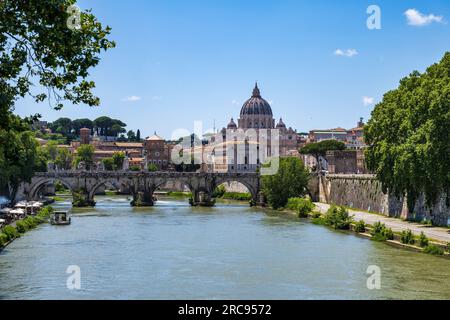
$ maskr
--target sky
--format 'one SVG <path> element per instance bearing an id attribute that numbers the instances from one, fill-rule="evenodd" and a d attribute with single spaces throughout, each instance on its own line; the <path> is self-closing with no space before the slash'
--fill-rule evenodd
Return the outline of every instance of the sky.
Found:
<path id="1" fill-rule="evenodd" d="M 450 4 L 448 0 L 419 1 L 395 0 L 349 0 L 345 1 L 325 0 L 304 1 L 294 0 L 131 0 L 127 1 L 107 0 L 80 0 L 77 5 L 82 9 L 91 9 L 101 22 L 112 27 L 111 39 L 117 42 L 117 47 L 103 54 L 100 64 L 92 70 L 90 78 L 96 82 L 95 94 L 101 98 L 101 105 L 97 107 L 67 105 L 63 111 L 54 111 L 45 103 L 37 104 L 30 99 L 19 100 L 15 111 L 22 116 L 38 113 L 43 114 L 43 120 L 53 121 L 60 117 L 93 119 L 105 115 L 122 120 L 133 130 L 140 129 L 144 137 L 156 132 L 169 140 L 176 129 L 194 130 L 194 121 L 203 121 L 203 130 L 225 127 L 232 117 L 238 118 L 242 105 L 249 97 L 257 80 L 262 97 L 270 102 L 276 119 L 282 118 L 287 125 L 301 132 L 337 127 L 354 128 L 360 117 L 368 119 L 376 103 L 380 101 L 384 93 L 397 87 L 400 79 L 416 70 L 423 72 L 430 65 L 439 61 L 450 48 Z M 381 13 L 381 29 L 369 29 L 366 24 L 369 17 L 367 10 L 370 5 L 378 5 Z"/>

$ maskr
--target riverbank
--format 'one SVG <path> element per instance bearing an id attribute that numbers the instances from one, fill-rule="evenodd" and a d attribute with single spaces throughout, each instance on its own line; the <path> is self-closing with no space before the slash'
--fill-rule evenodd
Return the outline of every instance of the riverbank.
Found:
<path id="1" fill-rule="evenodd" d="M 450 243 L 450 229 L 441 227 L 435 227 L 413 222 L 403 220 L 396 218 L 392 218 L 376 214 L 353 209 L 349 209 L 349 213 L 354 216 L 355 221 L 363 220 L 367 224 L 372 225 L 378 222 L 384 223 L 387 227 L 391 228 L 395 232 L 400 233 L 409 230 L 416 236 L 420 236 L 422 232 L 429 238 L 435 241 L 445 244 Z M 317 210 L 322 213 L 326 213 L 330 207 L 330 205 L 322 203 L 315 203 Z"/>
<path id="2" fill-rule="evenodd" d="M 441 256 L 446 258 L 450 258 L 450 229 L 429 226 L 387 217 L 380 215 L 355 210 L 347 209 L 353 220 L 347 231 L 352 232 L 358 236 L 373 240 L 378 237 L 373 235 L 373 229 L 381 227 L 391 233 L 390 238 L 385 238 L 377 241 L 384 242 L 392 246 L 418 252 L 426 253 Z M 314 203 L 315 207 L 313 211 L 304 217 L 312 219 L 314 223 L 319 223 L 323 222 L 320 217 L 326 214 L 332 206 L 321 203 Z M 402 238 L 406 233 L 410 233 L 411 243 L 406 243 Z M 298 212 L 288 209 L 282 211 L 298 216 Z M 426 243 L 426 245 L 419 245 L 421 237 Z"/>
<path id="3" fill-rule="evenodd" d="M 36 216 L 29 215 L 24 218 L 20 220 L 15 221 L 11 224 L 4 226 L 0 231 L 0 251 L 1 251 L 15 240 L 20 237 L 27 232 L 35 228 L 39 225 L 47 222 L 50 216 L 53 211 L 53 207 L 44 207 Z"/>

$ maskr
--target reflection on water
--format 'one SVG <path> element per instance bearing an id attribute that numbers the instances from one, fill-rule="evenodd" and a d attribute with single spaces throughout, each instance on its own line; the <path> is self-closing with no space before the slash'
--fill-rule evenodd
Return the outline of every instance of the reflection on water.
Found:
<path id="1" fill-rule="evenodd" d="M 161 199 L 154 208 L 131 208 L 126 197 L 99 197 L 96 209 L 75 210 L 71 226 L 65 227 L 43 225 L 15 242 L 0 254 L 0 298 L 9 299 L 236 299 L 450 299 L 450 261 L 394 248 L 346 234 L 332 231 L 295 218 L 230 202 L 220 203 L 214 208 L 191 208 L 185 199 Z M 382 289 L 373 291 L 366 289 L 366 269 L 371 265 L 378 265 L 382 271 Z M 71 291 L 66 288 L 66 268 L 72 264 L 81 267 L 81 291 Z M 57 205 L 64 207 L 70 207 L 69 201 Z"/>

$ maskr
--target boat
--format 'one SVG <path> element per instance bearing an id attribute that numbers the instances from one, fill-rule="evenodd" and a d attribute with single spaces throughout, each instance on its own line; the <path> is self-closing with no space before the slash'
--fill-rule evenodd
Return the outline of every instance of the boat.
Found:
<path id="1" fill-rule="evenodd" d="M 62 211 L 57 211 L 52 214 L 50 221 L 52 225 L 61 225 L 59 226 L 70 225 L 71 223 L 71 218 L 68 212 Z"/>

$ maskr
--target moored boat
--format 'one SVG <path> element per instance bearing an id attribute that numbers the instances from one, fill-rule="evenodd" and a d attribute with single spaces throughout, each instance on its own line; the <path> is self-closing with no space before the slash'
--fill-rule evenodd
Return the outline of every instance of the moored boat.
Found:
<path id="1" fill-rule="evenodd" d="M 60 226 L 66 225 L 70 225 L 71 223 L 71 218 L 69 213 L 64 211 L 56 211 L 58 212 L 54 212 L 51 217 L 50 222 L 53 225 L 62 225 Z"/>

